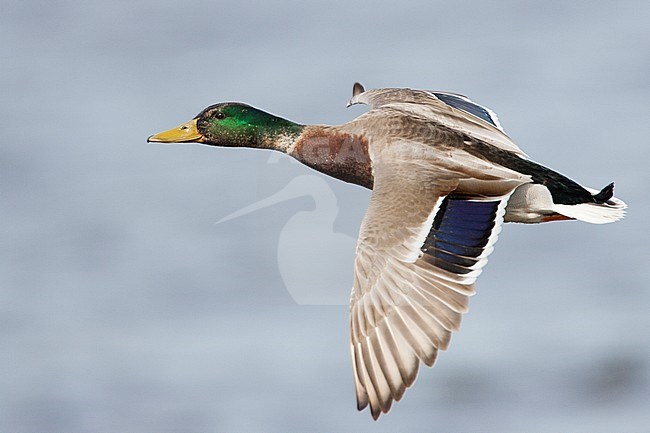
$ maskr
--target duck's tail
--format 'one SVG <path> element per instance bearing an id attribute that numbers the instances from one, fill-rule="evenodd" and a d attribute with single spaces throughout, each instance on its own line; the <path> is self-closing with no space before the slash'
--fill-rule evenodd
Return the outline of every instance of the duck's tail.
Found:
<path id="1" fill-rule="evenodd" d="M 600 191 L 585 187 L 585 189 L 591 193 L 593 198 L 593 202 L 588 202 L 576 204 L 553 204 L 552 209 L 556 213 L 569 218 L 595 224 L 603 224 L 618 221 L 624 217 L 627 206 L 623 201 L 614 197 L 614 184 L 612 182 Z"/>
<path id="2" fill-rule="evenodd" d="M 613 196 L 613 183 L 599 191 L 589 188 L 578 187 L 585 193 L 578 195 L 562 195 L 557 188 L 549 189 L 547 185 L 536 183 L 523 184 L 515 190 L 508 203 L 505 222 L 536 223 L 574 219 L 596 224 L 602 224 L 614 222 L 624 217 L 627 206 L 623 201 Z"/>

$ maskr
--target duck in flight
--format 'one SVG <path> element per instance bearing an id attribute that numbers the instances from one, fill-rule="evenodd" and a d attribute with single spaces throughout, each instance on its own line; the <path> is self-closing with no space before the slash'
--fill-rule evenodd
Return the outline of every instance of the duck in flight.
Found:
<path id="1" fill-rule="evenodd" d="M 613 183 L 598 191 L 584 187 L 563 175 L 534 162 L 506 135 L 494 113 L 462 95 L 445 92 L 392 88 L 366 90 L 356 82 L 348 105 L 367 104 L 371 110 L 351 121 L 339 126 L 301 125 L 241 103 L 219 103 L 205 109 L 193 119 L 173 129 L 149 137 L 148 142 L 175 143 L 199 143 L 216 146 L 261 148 L 284 152 L 316 170 L 341 180 L 372 189 L 370 203 L 362 223 L 357 243 L 350 307 L 350 345 L 358 410 L 369 407 L 374 419 L 387 412 L 415 380 L 420 362 L 432 367 L 440 350 L 448 349 L 452 332 L 459 329 L 462 314 L 468 311 L 468 300 L 475 292 L 475 282 L 493 249 L 503 222 L 536 223 L 560 220 L 578 220 L 596 224 L 611 223 L 624 217 L 626 204 L 613 196 Z"/>

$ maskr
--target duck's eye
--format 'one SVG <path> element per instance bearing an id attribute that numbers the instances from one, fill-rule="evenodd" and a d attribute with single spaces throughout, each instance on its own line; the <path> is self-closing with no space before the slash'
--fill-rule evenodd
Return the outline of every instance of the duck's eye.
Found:
<path id="1" fill-rule="evenodd" d="M 215 118 L 221 120 L 223 119 L 227 116 L 223 113 L 221 112 L 217 112 L 219 113 L 216 113 Z"/>

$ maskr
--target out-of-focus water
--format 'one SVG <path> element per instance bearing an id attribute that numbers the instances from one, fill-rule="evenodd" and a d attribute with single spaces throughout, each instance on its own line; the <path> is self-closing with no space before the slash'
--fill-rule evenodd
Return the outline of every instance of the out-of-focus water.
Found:
<path id="1" fill-rule="evenodd" d="M 650 431 L 650 274 L 648 241 L 650 134 L 650 2 L 465 2 L 355 3 L 163 1 L 48 1 L 3 1 L 0 19 L 0 127 L 0 432 L 160 431 L 472 431 L 583 432 Z M 607 227 L 576 223 L 505 227 L 460 332 L 434 369 L 423 369 L 415 386 L 378 423 L 355 409 L 348 345 L 347 306 L 299 306 L 284 280 L 305 281 L 320 268 L 297 254 L 295 268 L 277 264 L 300 238 L 320 254 L 319 263 L 338 296 L 345 296 L 352 281 L 353 242 L 369 197 L 368 191 L 333 180 L 269 152 L 190 145 L 163 146 L 145 143 L 148 135 L 188 120 L 210 103 L 231 100 L 243 101 L 302 123 L 342 123 L 363 112 L 363 107 L 344 108 L 355 79 L 369 87 L 400 86 L 458 91 L 496 110 L 506 130 L 532 158 L 595 188 L 616 180 L 617 194 L 631 206 L 627 219 Z M 299 176 L 319 176 L 312 184 L 331 188 L 338 212 L 327 230 L 316 230 L 298 216 L 319 215 L 319 196 L 302 195 L 233 220 L 214 224 L 227 215 L 282 190 Z"/>

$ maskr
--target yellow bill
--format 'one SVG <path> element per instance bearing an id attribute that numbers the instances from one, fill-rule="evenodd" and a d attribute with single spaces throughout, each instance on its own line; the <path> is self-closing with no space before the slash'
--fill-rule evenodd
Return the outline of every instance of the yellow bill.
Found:
<path id="1" fill-rule="evenodd" d="M 146 140 L 149 142 L 173 143 L 190 142 L 204 142 L 204 136 L 198 132 L 197 125 L 197 119 L 193 119 L 175 128 L 151 136 Z"/>

